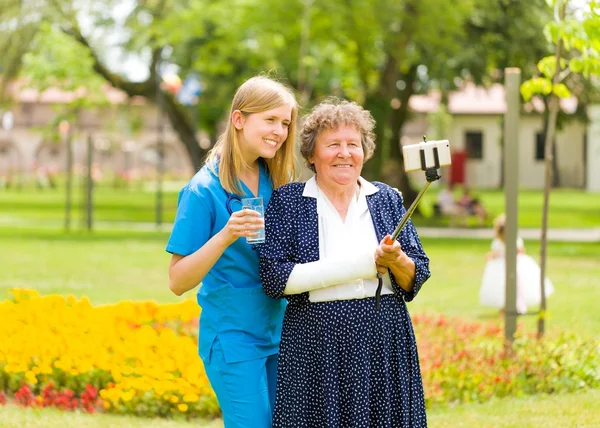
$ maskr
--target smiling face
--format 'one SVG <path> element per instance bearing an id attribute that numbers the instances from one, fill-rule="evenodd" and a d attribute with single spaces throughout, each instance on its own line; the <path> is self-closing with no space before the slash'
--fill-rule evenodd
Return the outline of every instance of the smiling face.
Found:
<path id="1" fill-rule="evenodd" d="M 254 165 L 259 157 L 270 159 L 274 157 L 277 151 L 283 144 L 287 138 L 289 128 L 292 118 L 292 105 L 285 104 L 270 110 L 244 115 L 237 109 L 232 115 L 232 121 L 236 129 L 241 152 L 244 158 L 249 165 Z"/>
<path id="2" fill-rule="evenodd" d="M 337 129 L 324 131 L 319 134 L 316 139 L 314 151 L 309 160 L 315 168 L 319 185 L 341 190 L 355 185 L 361 173 L 364 159 L 364 153 L 361 141 L 361 134 L 355 126 L 349 125 L 341 125 Z"/>

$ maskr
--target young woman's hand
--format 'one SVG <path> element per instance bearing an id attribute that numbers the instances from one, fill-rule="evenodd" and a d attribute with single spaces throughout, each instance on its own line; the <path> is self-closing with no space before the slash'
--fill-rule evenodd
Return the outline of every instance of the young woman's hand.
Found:
<path id="1" fill-rule="evenodd" d="M 260 229 L 264 228 L 264 220 L 257 211 L 249 209 L 244 209 L 233 213 L 224 228 L 222 229 L 221 233 L 223 233 L 228 244 L 229 245 L 236 241 L 239 237 L 256 237 Z"/>

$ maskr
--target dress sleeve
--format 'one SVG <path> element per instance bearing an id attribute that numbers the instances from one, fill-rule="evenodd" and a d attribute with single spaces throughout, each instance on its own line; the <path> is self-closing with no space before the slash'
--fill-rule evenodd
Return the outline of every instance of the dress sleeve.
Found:
<path id="1" fill-rule="evenodd" d="M 518 237 L 517 240 L 517 249 L 518 251 L 522 251 L 524 248 L 524 242 L 522 238 L 520 237 Z"/>
<path id="2" fill-rule="evenodd" d="M 411 220 L 409 220 L 398 237 L 397 239 L 400 243 L 403 251 L 412 259 L 415 264 L 415 274 L 413 290 L 408 292 L 400 287 L 391 273 L 390 274 L 393 290 L 397 293 L 403 296 L 404 300 L 408 302 L 413 300 L 420 290 L 423 284 L 428 280 L 431 275 L 429 267 L 429 259 L 424 251 L 416 230 Z M 403 205 L 402 197 L 399 195 L 400 201 L 398 205 L 402 207 L 400 211 L 400 219 L 406 214 L 406 210 Z"/>
<path id="3" fill-rule="evenodd" d="M 294 248 L 295 238 L 298 227 L 298 222 L 292 202 L 277 189 L 273 192 L 265 214 L 265 242 L 258 246 L 260 257 L 259 271 L 263 287 L 267 295 L 274 298 L 284 297 L 284 291 L 290 275 L 296 263 Z"/>

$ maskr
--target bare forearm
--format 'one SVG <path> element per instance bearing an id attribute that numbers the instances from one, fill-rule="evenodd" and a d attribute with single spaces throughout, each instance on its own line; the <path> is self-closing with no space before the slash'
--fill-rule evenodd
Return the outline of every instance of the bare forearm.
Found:
<path id="1" fill-rule="evenodd" d="M 196 287 L 203 279 L 221 256 L 225 250 L 230 244 L 222 233 L 219 233 L 214 236 L 204 245 L 194 253 L 184 257 L 174 255 L 169 270 L 169 287 L 172 292 L 179 296 Z"/>
<path id="2" fill-rule="evenodd" d="M 414 282 L 416 274 L 416 267 L 414 261 L 404 253 L 399 257 L 398 257 L 397 261 L 390 266 L 390 271 L 394 276 L 399 286 L 404 290 L 408 292 L 412 291 L 414 287 Z"/>

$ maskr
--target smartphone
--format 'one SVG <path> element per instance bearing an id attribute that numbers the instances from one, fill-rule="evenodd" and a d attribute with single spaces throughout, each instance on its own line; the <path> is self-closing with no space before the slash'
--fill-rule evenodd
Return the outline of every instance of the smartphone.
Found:
<path id="1" fill-rule="evenodd" d="M 450 165 L 451 161 L 449 142 L 448 140 L 441 140 L 437 141 L 428 141 L 415 144 L 407 145 L 402 148 L 403 152 L 405 172 L 420 170 L 426 170 L 430 168 L 437 168 Z"/>

